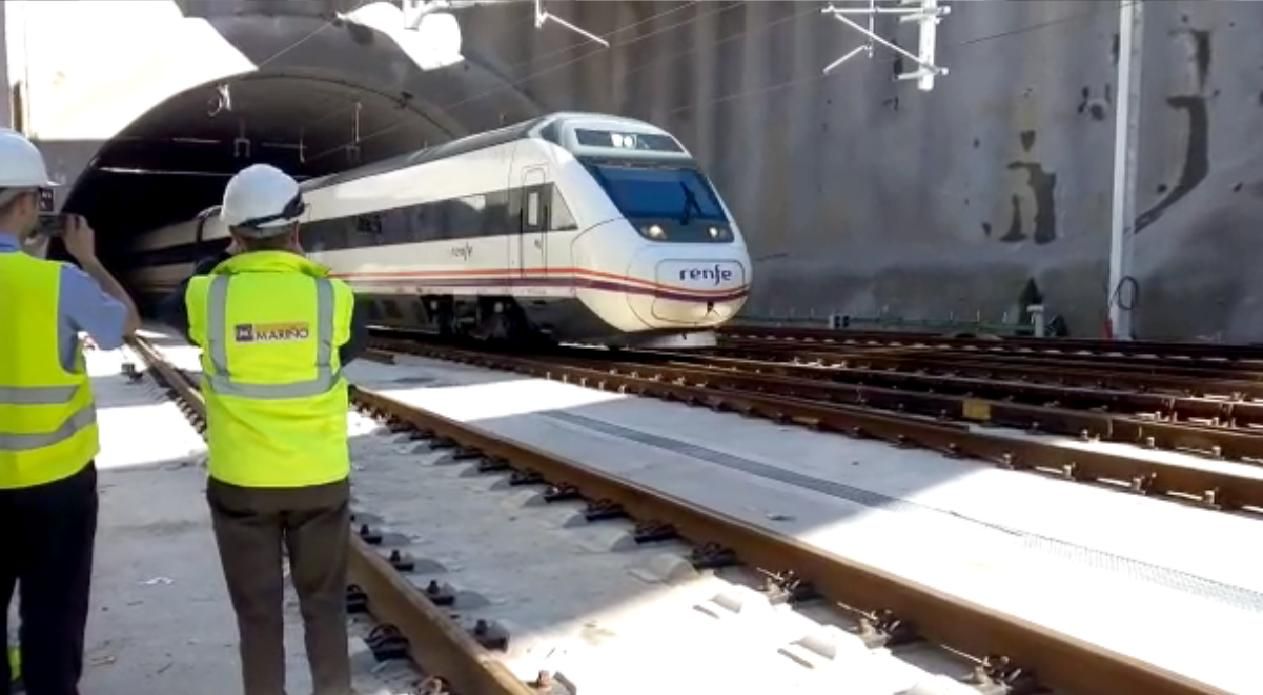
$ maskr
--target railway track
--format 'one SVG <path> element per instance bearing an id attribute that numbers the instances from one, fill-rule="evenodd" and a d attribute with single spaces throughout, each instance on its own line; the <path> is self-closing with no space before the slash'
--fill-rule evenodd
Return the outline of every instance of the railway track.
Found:
<path id="1" fill-rule="evenodd" d="M 1177 393 L 1165 393 L 1150 389 L 1140 390 L 1077 386 L 1000 378 L 992 373 L 962 375 L 949 368 L 935 374 L 924 370 L 908 371 L 852 365 L 851 361 L 811 362 L 708 356 L 701 358 L 685 354 L 670 354 L 663 357 L 696 365 L 739 372 L 881 387 L 900 391 L 951 394 L 995 400 L 1135 416 L 1156 420 L 1222 427 L 1263 430 L 1263 403 L 1239 398 L 1214 398 Z"/>
<path id="2" fill-rule="evenodd" d="M 923 332 L 840 330 L 821 328 L 759 326 L 730 324 L 721 329 L 722 338 L 752 339 L 774 343 L 814 344 L 843 346 L 917 345 L 942 349 L 957 349 L 998 353 L 1019 353 L 1052 355 L 1081 358 L 1130 357 L 1146 360 L 1189 360 L 1206 359 L 1219 364 L 1249 362 L 1263 364 L 1263 345 L 1148 341 L 1120 341 L 1072 338 L 1003 337 L 999 338 L 956 337 Z"/>
<path id="3" fill-rule="evenodd" d="M 417 591 L 394 566 L 390 557 L 382 557 L 362 535 L 350 534 L 348 606 L 352 610 L 363 607 L 403 637 L 407 652 L 414 663 L 426 665 L 426 670 L 437 676 L 424 686 L 430 693 L 443 693 L 448 684 L 458 684 L 463 693 L 487 693 L 491 695 L 526 695 L 540 692 L 520 682 L 482 648 L 475 639 L 421 592 Z M 191 376 L 169 363 L 155 346 L 142 338 L 133 338 L 131 345 L 198 431 L 204 434 L 206 427 L 206 410 L 198 386 Z"/>
<path id="4" fill-rule="evenodd" d="M 385 339 L 379 335 L 373 345 L 391 351 L 457 361 L 600 388 L 660 398 L 783 421 L 857 437 L 934 450 L 948 456 L 980 459 L 1005 468 L 1055 475 L 1073 481 L 1103 484 L 1137 493 L 1195 503 L 1221 510 L 1263 512 L 1263 469 L 1250 463 L 1187 460 L 1173 461 L 1140 452 L 1103 450 L 1090 441 L 1074 446 L 1030 436 L 979 429 L 970 423 L 1006 424 L 1024 428 L 1027 433 L 1053 432 L 1178 449 L 1193 449 L 1221 456 L 1227 452 L 1251 461 L 1263 451 L 1263 438 L 1251 431 L 1147 421 L 1104 414 L 973 398 L 826 383 L 818 379 L 775 377 L 664 362 L 657 358 L 624 362 L 624 356 L 600 359 L 585 351 L 564 351 L 539 358 L 464 349 L 407 339 Z"/>
<path id="5" fill-rule="evenodd" d="M 394 494 L 395 503 L 382 502 L 377 514 L 357 512 L 358 532 L 351 535 L 353 590 L 348 597 L 391 627 L 395 648 L 406 650 L 428 675 L 430 692 L 498 695 L 504 693 L 579 693 L 575 676 L 600 682 L 600 671 L 614 669 L 605 679 L 630 679 L 626 692 L 706 692 L 727 681 L 706 669 L 727 658 L 736 683 L 760 679 L 763 662 L 784 664 L 769 686 L 778 692 L 836 692 L 847 683 L 838 680 L 880 659 L 938 665 L 890 692 L 953 694 L 1058 692 L 1152 692 L 1153 694 L 1222 692 L 1145 663 L 848 560 L 585 465 L 504 440 L 379 394 L 352 388 L 354 406 L 384 423 L 396 439 L 378 435 L 353 443 L 356 496 Z M 558 670 L 522 674 L 523 648 L 494 616 L 520 604 L 547 604 L 545 596 L 526 594 L 519 587 L 539 568 L 551 568 L 562 604 L 582 603 L 587 593 L 580 581 L 626 581 L 626 572 L 606 573 L 525 541 L 548 536 L 532 526 L 515 528 L 502 520 L 506 507 L 514 510 L 513 518 L 553 514 L 569 534 L 619 528 L 615 545 L 666 548 L 677 563 L 658 564 L 659 584 L 682 592 L 681 576 L 693 577 L 713 593 L 716 581 L 730 588 L 695 602 L 689 614 L 710 615 L 701 628 L 680 622 L 681 640 L 718 629 L 741 644 L 763 640 L 768 648 L 738 657 L 745 669 L 731 669 L 732 653 L 720 650 L 720 661 L 692 641 L 683 655 L 666 654 L 672 632 L 656 622 L 642 656 L 654 660 L 604 661 L 585 674 L 582 663 L 600 661 L 601 644 Z M 427 582 L 412 551 L 442 543 L 450 525 L 440 507 L 448 500 L 458 506 L 484 504 L 478 544 L 494 549 L 497 535 L 526 546 L 518 564 L 465 549 L 468 563 L 498 568 L 506 601 L 465 605 L 467 593 L 449 583 Z M 153 346 L 138 340 L 135 347 L 196 425 L 205 413 L 190 377 L 167 363 Z M 421 545 L 388 529 L 411 513 L 425 523 Z M 748 624 L 733 617 L 748 612 L 752 605 L 783 606 L 774 617 Z M 660 668 L 671 659 L 699 677 L 691 682 L 683 671 L 673 681 Z M 393 471 L 376 456 L 414 446 Z M 436 488 L 422 501 L 408 485 L 415 477 Z M 447 579 L 475 583 L 470 569 L 448 568 Z M 818 687 L 815 691 L 786 680 L 794 669 Z M 699 690 L 672 687 L 687 682 L 705 683 Z M 581 692 L 617 692 L 589 685 Z"/>
<path id="6" fill-rule="evenodd" d="M 1137 445 L 1145 447 L 1193 453 L 1263 465 L 1263 403 L 1091 389 L 1080 389 L 946 376 L 902 375 L 862 370 L 779 367 L 748 360 L 680 358 L 689 366 L 667 367 L 675 377 L 695 382 L 715 382 L 723 387 L 800 397 L 826 403 L 844 403 L 955 420 Z"/>
<path id="7" fill-rule="evenodd" d="M 1143 377 L 1158 375 L 1179 378 L 1258 382 L 1263 379 L 1263 364 L 1256 361 L 1227 362 L 1205 358 L 1185 359 L 1157 358 L 1147 360 L 1132 356 L 1105 356 L 1087 353 L 1072 354 L 1039 352 L 1018 353 L 981 347 L 970 349 L 945 349 L 923 344 L 894 345 L 888 344 L 854 346 L 823 343 L 736 338 L 726 338 L 719 341 L 719 350 L 735 349 L 773 355 L 797 355 L 807 353 L 837 357 L 882 356 L 918 357 L 958 363 L 995 365 L 1019 368 L 1068 369 L 1085 370 L 1100 373 L 1119 373 Z"/>
<path id="8" fill-rule="evenodd" d="M 802 349 L 769 351 L 757 345 L 745 347 L 727 345 L 708 352 L 715 356 L 787 364 L 799 364 L 940 376 L 958 376 L 981 379 L 1042 384 L 1089 389 L 1160 393 L 1234 401 L 1263 399 L 1263 383 L 1250 379 L 1249 374 L 1213 375 L 1174 375 L 1162 372 L 1117 370 L 1086 364 L 1067 366 L 1035 362 L 1031 364 L 998 363 L 981 359 L 955 360 L 925 352 L 820 352 Z"/>

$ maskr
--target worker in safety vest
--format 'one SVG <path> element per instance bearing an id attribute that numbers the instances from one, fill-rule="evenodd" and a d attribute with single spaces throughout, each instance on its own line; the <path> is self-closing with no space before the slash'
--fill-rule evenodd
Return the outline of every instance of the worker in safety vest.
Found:
<path id="1" fill-rule="evenodd" d="M 21 686 L 21 660 L 20 647 L 13 646 L 9 646 L 7 650 L 7 663 L 10 674 L 10 687 Z M 24 686 L 19 689 L 24 691 Z"/>
<path id="2" fill-rule="evenodd" d="M 0 130 L 0 636 L 7 636 L 8 607 L 16 587 L 20 597 L 20 660 L 27 692 L 33 695 L 72 695 L 78 693 L 98 509 L 95 457 L 99 450 L 95 408 L 78 333 L 90 333 L 101 349 L 116 349 L 139 325 L 139 316 L 131 299 L 95 256 L 95 234 L 81 217 L 66 214 L 61 235 L 67 249 L 80 267 L 43 259 L 49 238 L 38 233 L 40 190 L 51 186 L 41 154 L 26 138 L 11 130 Z M 15 663 L 0 658 L 0 693 L 8 693 Z"/>
<path id="3" fill-rule="evenodd" d="M 354 296 L 344 281 L 328 278 L 328 270 L 302 256 L 298 221 L 306 206 L 294 179 L 269 165 L 253 165 L 237 173 L 226 186 L 221 214 L 239 252 L 218 264 L 208 275 L 195 275 L 186 283 L 183 308 L 172 322 L 186 325 L 189 339 L 202 348 L 202 391 L 206 402 L 209 449 L 208 501 L 230 597 L 238 619 L 245 695 L 283 695 L 284 681 L 282 545 L 286 549 L 305 624 L 307 650 L 315 695 L 344 695 L 350 692 L 345 600 L 349 518 L 348 390 L 340 369 L 362 349 L 363 324 L 353 316 Z"/>

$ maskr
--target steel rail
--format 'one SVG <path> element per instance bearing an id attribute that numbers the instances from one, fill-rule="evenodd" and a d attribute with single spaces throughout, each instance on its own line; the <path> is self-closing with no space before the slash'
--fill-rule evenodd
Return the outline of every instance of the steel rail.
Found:
<path id="1" fill-rule="evenodd" d="M 861 341 L 916 342 L 953 346 L 981 346 L 1064 353 L 1088 353 L 1103 354 L 1201 357 L 1220 358 L 1230 360 L 1263 360 L 1263 346 L 1234 344 L 1151 341 L 1119 341 L 1073 338 L 1003 336 L 998 339 L 988 339 L 950 336 L 925 332 L 883 331 L 800 327 L 759 326 L 738 324 L 729 324 L 720 330 L 723 335 L 778 338 L 825 342 Z"/>
<path id="2" fill-rule="evenodd" d="M 506 441 L 479 429 L 400 403 L 378 393 L 352 388 L 355 402 L 378 415 L 385 414 L 430 436 L 453 441 L 466 452 L 501 461 L 521 472 L 540 476 L 558 488 L 570 487 L 588 499 L 613 502 L 634 519 L 670 525 L 677 534 L 697 545 L 714 544 L 733 550 L 741 561 L 773 572 L 791 571 L 827 599 L 870 614 L 889 612 L 901 620 L 910 621 L 920 635 L 965 653 L 983 657 L 1001 656 L 1022 669 L 1032 669 L 1041 684 L 1082 692 L 1133 692 L 1154 695 L 1221 692 L 1210 686 L 1152 665 L 834 554 L 634 482 L 528 446 Z"/>
<path id="3" fill-rule="evenodd" d="M 1104 356 L 1093 354 L 1070 354 L 998 350 L 980 346 L 975 349 L 959 349 L 920 344 L 865 346 L 826 343 L 742 338 L 720 338 L 719 348 L 733 347 L 791 354 L 806 350 L 814 352 L 853 356 L 874 354 L 917 355 L 951 361 L 970 361 L 1021 366 L 1092 369 L 1141 374 L 1155 374 L 1200 378 L 1263 381 L 1263 362 L 1229 362 L 1201 359 L 1144 359 L 1134 356 Z"/>
<path id="4" fill-rule="evenodd" d="M 1034 383 L 1027 381 L 985 379 L 967 376 L 804 364 L 662 352 L 631 353 L 628 357 L 648 356 L 711 369 L 847 383 L 930 393 L 944 393 L 996 400 L 1020 401 L 1028 404 L 1098 410 L 1174 422 L 1239 428 L 1244 432 L 1258 431 L 1263 434 L 1263 403 L 1239 400 L 1202 398 L 1172 394 Z"/>
<path id="5" fill-rule="evenodd" d="M 853 359 L 819 359 L 805 364 L 801 359 L 786 361 L 719 356 L 705 352 L 638 350 L 631 352 L 605 353 L 581 349 L 558 348 L 545 354 L 596 359 L 612 353 L 614 361 L 640 361 L 665 360 L 692 367 L 828 381 L 931 393 L 941 393 L 1050 407 L 1106 412 L 1153 421 L 1230 430 L 1238 434 L 1263 433 L 1263 401 L 1250 401 L 1234 389 L 1248 389 L 1255 385 L 1248 382 L 1212 386 L 1219 392 L 1231 391 L 1228 397 L 1200 397 L 1181 392 L 1180 388 L 1152 390 L 1153 383 L 1099 384 L 1100 375 L 1110 376 L 1111 372 L 1091 373 L 1092 383 L 1046 383 L 1032 380 L 1032 372 L 1005 370 L 994 376 L 990 367 L 961 371 L 956 364 L 939 370 L 926 369 L 920 363 L 906 371 L 885 363 L 866 368 L 850 364 L 871 359 L 872 352 Z M 378 328 L 373 331 L 377 336 L 434 339 L 432 335 L 400 330 Z M 1178 383 L 1184 390 L 1207 385 L 1203 380 Z M 1037 370 L 1036 376 L 1061 375 L 1062 370 Z"/>
<path id="6" fill-rule="evenodd" d="M 472 638 L 442 610 L 425 598 L 423 594 L 366 543 L 354 534 L 350 534 L 351 551 L 348 563 L 348 580 L 365 590 L 369 612 L 380 622 L 392 624 L 406 637 L 412 660 L 430 673 L 437 674 L 455 690 L 465 694 L 512 695 L 538 695 L 538 691 L 515 677 L 509 669 Z"/>
<path id="7" fill-rule="evenodd" d="M 415 663 L 456 691 L 470 695 L 538 695 L 538 691 L 519 680 L 499 661 L 467 634 L 461 626 L 428 601 L 420 591 L 394 570 L 390 562 L 353 534 L 348 534 L 350 546 L 348 562 L 348 581 L 364 590 L 369 611 L 378 621 L 394 625 L 407 640 L 409 653 Z M 156 348 L 142 338 L 136 337 L 128 341 L 172 393 L 186 414 L 191 415 L 200 432 L 205 430 L 205 404 L 197 386 L 189 376 L 168 363 Z"/>
<path id="8" fill-rule="evenodd" d="M 1093 369 L 1089 366 L 1065 367 L 1042 364 L 1024 365 L 1004 364 L 978 360 L 956 361 L 939 357 L 929 353 L 857 353 L 849 354 L 807 351 L 768 352 L 759 348 L 720 347 L 709 352 L 714 355 L 735 357 L 769 362 L 776 357 L 786 364 L 815 364 L 863 369 L 946 374 L 985 379 L 1000 379 L 1143 392 L 1162 392 L 1193 396 L 1220 396 L 1235 399 L 1263 399 L 1263 382 L 1245 379 L 1174 376 L 1166 374 L 1123 372 L 1110 369 Z"/>
<path id="9" fill-rule="evenodd" d="M 1125 415 L 1072 409 L 1060 406 L 1022 404 L 981 397 L 908 391 L 858 384 L 825 383 L 799 377 L 781 377 L 693 367 L 685 367 L 648 363 L 606 363 L 568 359 L 567 364 L 633 374 L 649 369 L 654 375 L 704 387 L 794 397 L 831 404 L 842 403 L 890 411 L 915 413 L 938 418 L 1005 426 L 1037 432 L 1061 434 L 1177 451 L 1189 451 L 1216 457 L 1263 464 L 1263 433 L 1206 425 L 1158 421 Z"/>
<path id="10" fill-rule="evenodd" d="M 952 456 L 980 459 L 1008 469 L 1055 473 L 1063 478 L 1081 482 L 1097 482 L 1143 494 L 1168 496 L 1183 501 L 1197 501 L 1216 510 L 1263 509 L 1263 477 L 1221 470 L 1183 466 L 1165 461 L 1057 445 L 1029 438 L 1009 437 L 975 431 L 964 425 L 846 405 L 824 404 L 802 399 L 749 392 L 701 387 L 658 377 L 623 374 L 613 370 L 553 363 L 535 359 L 492 354 L 404 341 L 384 341 L 378 337 L 375 344 L 395 350 L 608 389 L 743 413 L 864 438 L 875 439 L 901 446 L 916 446 Z"/>

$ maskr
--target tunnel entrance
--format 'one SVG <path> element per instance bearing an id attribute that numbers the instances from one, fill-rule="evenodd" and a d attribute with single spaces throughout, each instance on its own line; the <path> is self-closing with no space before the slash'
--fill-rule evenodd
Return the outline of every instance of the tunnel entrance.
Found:
<path id="1" fill-rule="evenodd" d="M 126 253 L 128 237 L 160 226 L 190 218 L 220 200 L 224 186 L 233 173 L 255 162 L 276 165 L 302 181 L 449 140 L 458 135 L 439 123 L 407 93 L 388 94 L 331 76 L 299 73 L 258 73 L 188 89 L 156 106 L 103 145 L 70 191 L 62 210 L 85 215 L 97 230 L 99 254 L 109 267 L 122 272 L 130 266 Z"/>

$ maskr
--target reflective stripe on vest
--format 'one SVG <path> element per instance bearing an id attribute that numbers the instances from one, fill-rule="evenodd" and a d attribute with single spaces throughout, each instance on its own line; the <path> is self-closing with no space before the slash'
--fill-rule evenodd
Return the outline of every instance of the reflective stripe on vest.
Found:
<path id="1" fill-rule="evenodd" d="M 68 403 L 74 398 L 78 390 L 78 386 L 67 386 L 63 387 L 0 387 L 0 405 L 51 405 Z"/>
<path id="2" fill-rule="evenodd" d="M 334 373 L 331 367 L 334 312 L 333 287 L 327 279 L 315 278 L 317 290 L 317 376 L 312 380 L 279 384 L 245 384 L 232 381 L 227 355 L 226 335 L 227 325 L 226 319 L 229 275 L 216 275 L 210 283 L 208 299 L 208 318 L 206 338 L 209 357 L 213 372 L 206 375 L 209 384 L 216 393 L 266 400 L 310 397 L 327 392 L 340 381 L 341 372 Z"/>
<path id="3" fill-rule="evenodd" d="M 82 470 L 99 451 L 96 412 L 81 350 L 76 344 L 73 365 L 62 364 L 63 340 L 69 340 L 58 320 L 64 265 L 19 253 L 0 253 L 0 363 L 0 490 L 30 488 L 62 480 Z"/>
<path id="4" fill-rule="evenodd" d="M 96 423 L 96 412 L 93 403 L 89 402 L 55 430 L 51 432 L 32 434 L 16 434 L 0 432 L 0 451 L 17 452 L 30 451 L 55 445 L 72 437 L 85 428 Z"/>

